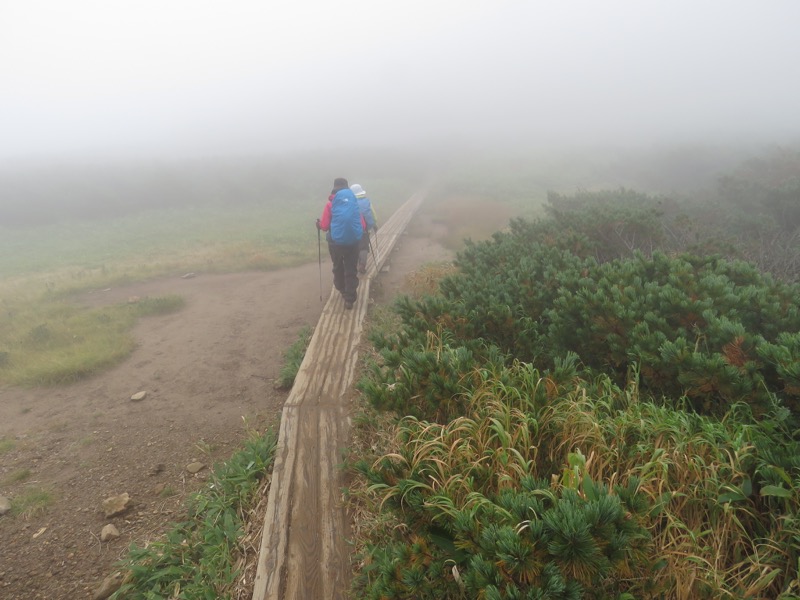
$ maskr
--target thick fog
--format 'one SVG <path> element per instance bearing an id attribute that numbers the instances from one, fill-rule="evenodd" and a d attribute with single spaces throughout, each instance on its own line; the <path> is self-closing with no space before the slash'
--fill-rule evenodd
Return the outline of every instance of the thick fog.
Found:
<path id="1" fill-rule="evenodd" d="M 800 134 L 800 34 L 800 2 L 789 0 L 566 1 L 512 0 L 298 1 L 116 0 L 8 0 L 0 4 L 0 160 L 39 157 L 237 155 L 258 152 L 363 145 L 518 143 L 537 146 L 753 139 L 779 143 L 795 142 Z"/>

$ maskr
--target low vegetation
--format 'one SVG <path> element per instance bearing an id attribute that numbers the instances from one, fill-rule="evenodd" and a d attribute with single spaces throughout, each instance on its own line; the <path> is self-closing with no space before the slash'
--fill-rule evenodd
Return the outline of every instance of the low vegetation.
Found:
<path id="1" fill-rule="evenodd" d="M 0 456 L 1 456 L 11 451 L 16 447 L 15 439 L 3 436 L 5 437 L 0 438 Z"/>
<path id="2" fill-rule="evenodd" d="M 286 351 L 283 356 L 284 363 L 279 372 L 278 378 L 276 383 L 281 389 L 291 389 L 298 371 L 302 363 L 307 348 L 313 333 L 313 329 L 309 326 L 304 326 L 298 334 L 298 338 Z"/>
<path id="3" fill-rule="evenodd" d="M 20 385 L 51 385 L 71 382 L 98 372 L 116 364 L 128 356 L 135 344 L 129 331 L 139 318 L 165 314 L 178 310 L 183 306 L 184 300 L 175 294 L 166 296 L 138 299 L 134 302 L 99 308 L 86 308 L 62 298 L 45 296 L 33 301 L 26 302 L 21 299 L 6 302 L 6 314 L 0 314 L 0 354 L 3 358 L 0 364 L 0 381 Z"/>
<path id="4" fill-rule="evenodd" d="M 361 532 L 354 596 L 370 598 L 561 598 L 793 598 L 800 594 L 800 420 L 800 360 L 797 270 L 766 257 L 760 264 L 742 260 L 758 241 L 728 227 L 739 219 L 732 208 L 714 223 L 700 219 L 700 207 L 622 190 L 549 196 L 545 219 L 512 221 L 510 228 L 485 241 L 467 244 L 456 260 L 457 272 L 443 277 L 435 294 L 398 301 L 396 329 L 377 328 L 370 334 L 377 352 L 359 387 L 375 409 L 398 415 L 391 438 L 364 445 L 366 456 L 352 466 L 364 483 L 352 496 L 362 512 L 370 508 L 378 514 Z M 779 193 L 763 195 L 759 207 L 776 209 L 764 226 L 774 233 L 798 234 L 791 207 L 800 205 L 800 187 L 783 179 Z"/>
<path id="5" fill-rule="evenodd" d="M 32 473 L 30 469 L 25 468 L 21 469 L 18 469 L 10 473 L 4 478 L 3 482 L 7 484 L 11 484 L 16 483 L 23 482 L 30 478 Z"/>
<path id="6" fill-rule="evenodd" d="M 26 489 L 14 497 L 11 503 L 11 514 L 24 520 L 28 520 L 45 513 L 52 504 L 54 500 L 52 492 L 44 487 L 31 487 Z"/>
<path id="7" fill-rule="evenodd" d="M 251 515 L 250 511 L 263 480 L 272 467 L 277 440 L 273 432 L 269 431 L 262 435 L 252 434 L 242 449 L 224 463 L 216 466 L 205 489 L 193 496 L 188 504 L 186 519 L 172 526 L 165 536 L 142 546 L 133 546 L 119 566 L 124 574 L 122 587 L 110 598 L 131 600 L 157 598 L 232 598 L 244 550 L 241 545 L 244 527 Z"/>

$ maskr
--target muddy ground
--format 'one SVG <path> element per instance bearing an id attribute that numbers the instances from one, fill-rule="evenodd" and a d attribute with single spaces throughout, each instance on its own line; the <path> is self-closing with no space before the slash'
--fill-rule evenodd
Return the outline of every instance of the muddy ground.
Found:
<path id="1" fill-rule="evenodd" d="M 12 448 L 0 455 L 0 495 L 13 498 L 37 488 L 48 491 L 52 500 L 45 510 L 32 515 L 0 516 L 0 599 L 88 599 L 132 543 L 143 544 L 180 518 L 186 495 L 202 487 L 211 465 L 225 459 L 238 449 L 248 430 L 276 425 L 286 393 L 273 385 L 283 363 L 283 353 L 297 338 L 302 327 L 315 324 L 322 310 L 318 263 L 277 271 L 164 278 L 123 288 L 87 293 L 78 300 L 91 306 L 177 293 L 186 299 L 186 307 L 174 314 L 143 319 L 135 328 L 136 350 L 125 362 L 103 374 L 65 387 L 32 389 L 0 388 L 0 440 Z M 426 263 L 448 260 L 453 256 L 433 239 L 439 236 L 412 221 L 408 234 L 402 237 L 390 260 L 388 270 L 378 275 L 371 294 L 375 302 L 388 303 L 403 290 L 407 275 Z M 111 495 L 129 493 L 134 507 L 120 517 L 106 518 L 101 503 Z M 104 542 L 100 538 L 104 525 L 114 523 L 121 537 Z M 330 266 L 323 254 L 323 298 L 331 286 Z M 195 461 L 207 466 L 194 475 L 185 468 Z M 145 399 L 133 402 L 131 395 L 146 391 Z"/>

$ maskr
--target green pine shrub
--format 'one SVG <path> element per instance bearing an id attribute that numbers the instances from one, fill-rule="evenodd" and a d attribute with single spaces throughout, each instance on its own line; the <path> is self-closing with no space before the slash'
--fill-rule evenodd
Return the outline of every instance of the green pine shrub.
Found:
<path id="1" fill-rule="evenodd" d="M 466 407 L 464 392 L 479 382 L 474 367 L 476 360 L 476 351 L 449 343 L 451 336 L 443 331 L 441 336 L 428 331 L 424 343 L 411 345 L 407 337 L 387 340 L 380 363 L 371 364 L 371 376 L 360 380 L 358 388 L 367 395 L 374 406 L 382 410 L 391 410 L 408 415 L 440 422 L 445 422 L 463 413 Z M 487 365 L 502 367 L 506 358 L 500 355 L 493 346 L 480 353 L 486 357 Z M 476 350 L 481 347 L 480 343 L 475 346 Z"/>
<path id="2" fill-rule="evenodd" d="M 800 554 L 800 445 L 787 423 L 788 412 L 782 408 L 756 423 L 745 404 L 736 405 L 722 420 L 647 401 L 634 378 L 622 389 L 604 375 L 588 382 L 575 377 L 556 383 L 529 365 L 517 363 L 500 374 L 484 370 L 474 391 L 469 394 L 465 415 L 441 425 L 408 417 L 402 420 L 391 452 L 357 464 L 377 505 L 395 516 L 366 549 L 357 583 L 368 598 L 548 597 L 615 598 L 627 594 L 643 598 L 719 598 L 774 597 L 800 586 L 797 567 Z M 592 520 L 597 513 L 618 516 L 622 509 L 624 522 Z M 558 544 L 564 537 L 575 543 L 567 548 Z"/>
<path id="3" fill-rule="evenodd" d="M 395 452 L 370 463 L 362 462 L 357 467 L 371 484 L 370 491 L 378 495 L 382 506 L 399 514 L 404 525 L 368 549 L 357 585 L 362 587 L 367 598 L 451 598 L 466 597 L 507 598 L 555 598 L 614 597 L 636 565 L 649 537 L 641 522 L 648 506 L 634 485 L 612 491 L 584 476 L 579 464 L 574 478 L 568 464 L 562 464 L 564 477 L 554 483 L 541 476 L 536 421 L 527 411 L 531 398 L 510 390 L 506 398 L 496 398 L 488 382 L 504 389 L 502 383 L 491 378 L 483 383 L 485 390 L 472 397 L 467 417 L 458 418 L 443 426 L 407 417 L 401 424 Z M 529 385 L 539 386 L 535 371 L 522 369 Z M 543 387 L 537 394 L 543 403 L 546 399 Z"/>
<path id="4" fill-rule="evenodd" d="M 655 248 L 681 249 L 680 240 L 676 240 L 667 224 L 682 216 L 678 203 L 666 197 L 654 197 L 632 190 L 622 188 L 595 192 L 583 191 L 570 196 L 549 192 L 544 211 L 552 218 L 544 224 L 548 235 L 558 239 L 558 245 L 584 257 L 590 256 L 602 262 L 631 256 L 636 251 L 648 254 Z"/>
<path id="5" fill-rule="evenodd" d="M 795 409 L 800 398 L 784 378 L 787 373 L 772 367 L 762 359 L 760 348 L 776 343 L 779 334 L 800 328 L 800 314 L 794 298 L 800 293 L 800 287 L 775 282 L 744 263 L 733 263 L 713 257 L 680 256 L 674 258 L 656 252 L 650 260 L 640 255 L 632 259 L 599 265 L 589 273 L 589 278 L 572 288 L 565 287 L 544 317 L 549 322 L 547 339 L 556 352 L 570 350 L 577 352 L 585 366 L 614 375 L 621 382 L 632 364 L 640 365 L 644 385 L 654 394 L 676 397 L 686 395 L 699 412 L 722 414 L 735 402 L 746 401 L 761 413 L 767 411 L 775 394 Z"/>
<path id="6" fill-rule="evenodd" d="M 621 384 L 633 366 L 640 370 L 643 386 L 656 396 L 687 397 L 696 411 L 723 415 L 734 402 L 748 402 L 759 415 L 769 410 L 775 396 L 796 412 L 800 405 L 797 382 L 797 349 L 787 335 L 800 331 L 800 286 L 777 281 L 746 263 L 692 255 L 670 256 L 656 250 L 650 257 L 635 252 L 630 258 L 601 263 L 592 258 L 581 258 L 563 248 L 535 241 L 536 223 L 513 221 L 509 232 L 495 234 L 491 241 L 469 245 L 458 257 L 459 272 L 442 280 L 440 295 L 398 301 L 397 309 L 404 326 L 396 338 L 375 340 L 386 364 L 379 379 L 384 389 L 379 405 L 433 419 L 433 413 L 421 413 L 393 394 L 393 390 L 409 399 L 421 394 L 432 407 L 445 403 L 457 392 L 453 387 L 427 386 L 429 380 L 421 375 L 425 361 L 407 352 L 423 352 L 430 331 L 446 341 L 449 354 L 460 357 L 449 381 L 457 383 L 472 359 L 478 364 L 515 359 L 530 361 L 545 370 L 553 368 L 556 360 L 572 351 L 586 369 L 608 374 Z M 412 372 L 399 374 L 395 371 L 404 365 Z M 412 380 L 420 384 L 411 390 L 405 384 Z"/>
<path id="7" fill-rule="evenodd" d="M 794 598 L 800 593 L 800 443 L 796 430 L 800 399 L 800 287 L 768 275 L 749 263 L 704 252 L 725 247 L 725 234 L 714 240 L 669 228 L 684 219 L 674 203 L 622 191 L 623 203 L 615 207 L 613 194 L 582 194 L 572 200 L 555 196 L 561 210 L 542 222 L 512 221 L 508 230 L 480 243 L 468 243 L 456 260 L 457 272 L 441 280 L 439 294 L 397 301 L 398 332 L 371 337 L 380 354 L 359 386 L 373 405 L 405 415 L 392 451 L 359 465 L 375 504 L 390 514 L 364 553 L 357 586 L 368 598 Z M 600 510 L 594 501 L 617 505 L 635 531 L 608 522 L 584 536 L 585 515 Z M 566 555 L 559 554 L 558 535 L 574 541 Z"/>

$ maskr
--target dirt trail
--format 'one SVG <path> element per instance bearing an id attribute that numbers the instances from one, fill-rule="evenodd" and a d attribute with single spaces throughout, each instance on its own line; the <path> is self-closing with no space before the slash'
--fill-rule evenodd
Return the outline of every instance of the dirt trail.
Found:
<path id="1" fill-rule="evenodd" d="M 186 494 L 201 487 L 208 469 L 191 476 L 184 467 L 196 459 L 208 466 L 229 456 L 245 436 L 245 426 L 261 429 L 277 423 L 286 395 L 272 386 L 282 363 L 282 352 L 295 341 L 302 326 L 316 324 L 324 306 L 319 299 L 319 266 L 315 263 L 270 273 L 250 273 L 168 278 L 84 296 L 86 304 L 108 304 L 138 297 L 178 294 L 187 300 L 185 308 L 175 314 L 143 319 L 134 331 L 138 347 L 127 361 L 106 373 L 69 386 L 47 389 L 0 388 L 0 439 L 13 446 L 0 456 L 0 495 L 14 498 L 32 489 L 48 489 L 53 499 L 46 512 L 28 518 L 0 516 L 0 599 L 88 598 L 132 542 L 141 544 L 157 535 L 171 522 L 179 519 Z M 390 301 L 402 288 L 405 275 L 427 262 L 447 259 L 452 256 L 417 226 L 392 254 L 390 272 L 380 274 L 372 293 L 376 301 Z M 101 507 L 102 499 L 126 491 L 134 501 L 134 509 L 122 517 L 105 519 Z M 99 540 L 101 528 L 113 521 L 122 537 L 106 543 Z M 323 252 L 323 289 L 330 290 L 330 265 Z M 141 390 L 149 393 L 142 402 L 131 402 L 130 396 Z M 17 474 L 28 470 L 27 479 L 16 480 Z"/>

